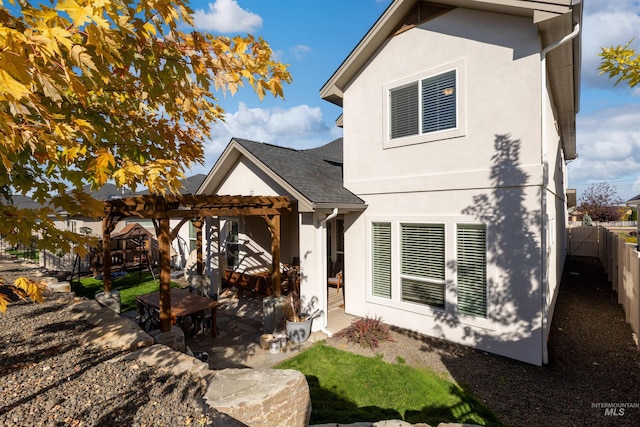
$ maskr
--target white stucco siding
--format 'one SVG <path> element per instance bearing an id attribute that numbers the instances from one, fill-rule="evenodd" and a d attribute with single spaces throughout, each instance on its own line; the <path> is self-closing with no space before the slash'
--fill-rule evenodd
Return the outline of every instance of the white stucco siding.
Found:
<path id="1" fill-rule="evenodd" d="M 327 318 L 325 310 L 327 286 L 326 281 L 326 272 L 323 272 L 325 252 L 323 252 L 326 244 L 326 231 L 320 227 L 320 221 L 326 217 L 326 212 L 319 213 L 300 213 L 299 218 L 300 258 L 300 287 L 301 307 L 304 312 L 311 313 L 317 309 L 321 310 L 320 315 L 312 322 L 312 329 L 316 331 L 327 326 Z"/>
<path id="2" fill-rule="evenodd" d="M 240 263 L 235 270 L 249 274 L 259 272 L 269 268 L 272 261 L 271 246 L 271 237 L 264 219 L 257 216 L 247 216 L 233 219 L 238 221 L 239 258 Z M 294 199 L 285 189 L 264 171 L 244 157 L 240 157 L 238 161 L 232 166 L 214 193 L 219 195 L 270 196 L 287 196 Z M 290 213 L 281 215 L 280 230 L 280 263 L 289 264 L 300 252 L 298 225 L 298 213 L 295 209 Z M 226 239 L 224 224 L 228 218 L 222 218 L 223 233 L 222 240 Z M 217 265 L 214 259 L 213 263 Z"/>
<path id="3" fill-rule="evenodd" d="M 223 195 L 238 195 L 273 196 L 288 196 L 289 194 L 277 183 L 264 172 L 245 158 L 241 157 L 239 161 L 232 168 L 216 191 L 216 194 Z"/>
<path id="4" fill-rule="evenodd" d="M 507 189 L 414 193 L 400 197 L 388 195 L 368 196 L 365 201 L 369 206 L 366 213 L 356 218 L 345 233 L 345 256 L 349 277 L 345 299 L 346 311 L 357 316 L 381 316 L 385 322 L 414 331 L 482 349 L 534 364 L 542 364 L 542 333 L 541 329 L 542 309 L 541 283 L 539 186 Z M 399 224 L 406 223 L 445 224 L 445 260 L 446 264 L 445 309 L 403 302 L 400 296 L 399 251 L 394 251 L 391 301 L 371 296 L 371 222 L 391 222 L 393 245 L 399 245 Z M 456 226 L 469 223 L 478 223 L 486 225 L 487 246 L 488 315 L 486 319 L 462 314 L 457 311 L 456 252 Z"/>
<path id="5" fill-rule="evenodd" d="M 496 141 L 502 137 L 519 142 L 519 163 L 532 181 L 541 182 L 540 157 L 540 107 L 538 38 L 535 27 L 528 19 L 460 9 L 456 9 L 422 25 L 398 35 L 389 40 L 345 91 L 344 108 L 345 167 L 344 172 L 345 186 L 357 194 L 385 191 L 443 190 L 490 186 L 489 174 Z M 411 139 L 412 144 L 390 147 L 386 129 L 388 118 L 386 103 L 389 88 L 452 68 L 458 69 L 459 77 L 458 97 L 460 137 L 428 141 L 426 136 Z"/>

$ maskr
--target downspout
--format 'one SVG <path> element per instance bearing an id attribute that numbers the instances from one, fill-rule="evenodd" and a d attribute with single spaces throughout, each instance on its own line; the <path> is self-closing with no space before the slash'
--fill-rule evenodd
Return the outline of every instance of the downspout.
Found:
<path id="1" fill-rule="evenodd" d="M 540 70 L 541 78 L 541 97 L 540 101 L 541 105 L 541 161 L 543 168 L 543 180 L 541 190 L 541 249 L 542 253 L 541 266 L 541 299 L 542 317 L 541 321 L 542 333 L 543 364 L 548 364 L 548 353 L 546 343 L 546 330 L 548 326 L 546 323 L 546 298 L 548 290 L 548 265 L 547 261 L 548 251 L 547 245 L 548 241 L 547 234 L 547 188 L 549 184 L 548 143 L 546 131 L 548 118 L 545 102 L 547 89 L 546 58 L 547 54 L 551 51 L 576 37 L 580 31 L 580 24 L 576 23 L 572 32 L 561 39 L 549 45 L 542 50 Z"/>
<path id="2" fill-rule="evenodd" d="M 321 267 L 321 274 L 320 274 L 323 285 L 323 291 L 325 295 L 322 299 L 322 310 L 324 314 L 324 323 L 320 329 L 325 334 L 330 338 L 334 335 L 327 329 L 328 325 L 328 303 L 326 294 L 327 290 L 327 269 L 325 264 L 326 258 L 326 223 L 338 216 L 338 208 L 334 208 L 331 214 L 319 222 L 319 233 L 320 249 L 319 254 L 320 260 L 319 264 Z"/>

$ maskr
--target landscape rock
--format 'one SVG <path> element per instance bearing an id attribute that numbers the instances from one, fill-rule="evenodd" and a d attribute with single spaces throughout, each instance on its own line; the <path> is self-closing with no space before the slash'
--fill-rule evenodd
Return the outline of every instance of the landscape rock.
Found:
<path id="1" fill-rule="evenodd" d="M 205 397 L 207 404 L 218 411 L 226 414 L 250 426 L 262 425 L 267 426 L 285 426 L 292 427 L 308 425 L 311 412 L 311 403 L 308 384 L 303 374 L 294 370 L 271 370 L 226 369 L 218 372 L 210 382 Z"/>

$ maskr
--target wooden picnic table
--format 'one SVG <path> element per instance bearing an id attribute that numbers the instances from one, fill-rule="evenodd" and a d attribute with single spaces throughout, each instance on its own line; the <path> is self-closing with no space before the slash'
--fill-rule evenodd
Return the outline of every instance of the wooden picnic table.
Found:
<path id="1" fill-rule="evenodd" d="M 171 314 L 177 318 L 182 318 L 200 312 L 211 310 L 212 316 L 212 324 L 211 329 L 213 338 L 217 335 L 217 315 L 216 317 L 217 308 L 220 304 L 218 301 L 192 293 L 185 289 L 177 288 L 171 288 Z M 159 309 L 160 307 L 160 291 L 138 296 L 135 299 L 146 305 Z"/>

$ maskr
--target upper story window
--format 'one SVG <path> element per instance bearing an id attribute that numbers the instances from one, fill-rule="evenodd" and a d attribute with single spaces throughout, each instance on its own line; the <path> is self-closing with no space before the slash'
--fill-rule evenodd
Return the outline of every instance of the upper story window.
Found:
<path id="1" fill-rule="evenodd" d="M 388 84 L 384 87 L 387 99 L 386 108 L 388 116 L 387 129 L 387 136 L 384 146 L 387 148 L 463 136 L 464 132 L 464 114 L 462 90 L 463 80 L 463 60 L 456 63 L 441 67 Z"/>
<path id="2" fill-rule="evenodd" d="M 415 82 L 399 88 L 390 90 L 391 139 L 457 128 L 456 71 L 453 70 L 442 74 Z"/>

